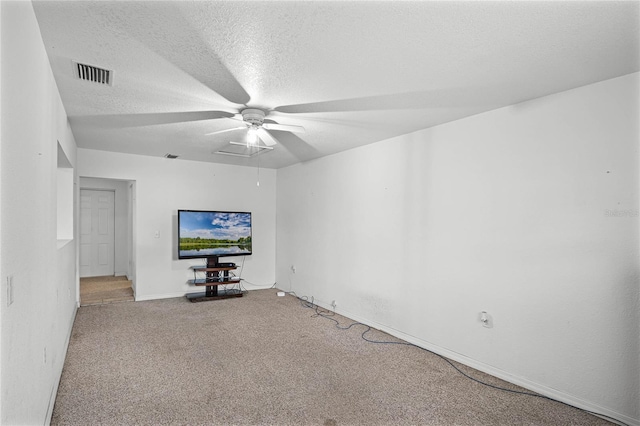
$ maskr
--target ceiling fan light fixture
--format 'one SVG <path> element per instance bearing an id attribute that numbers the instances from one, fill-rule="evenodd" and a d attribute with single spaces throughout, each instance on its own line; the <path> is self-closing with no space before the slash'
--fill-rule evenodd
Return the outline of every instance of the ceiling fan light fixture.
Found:
<path id="1" fill-rule="evenodd" d="M 257 127 L 253 126 L 248 129 L 247 138 L 247 146 L 254 146 L 258 144 L 258 131 Z"/>
<path id="2" fill-rule="evenodd" d="M 303 134 L 305 130 L 303 126 L 282 124 L 272 122 L 264 123 L 266 112 L 260 109 L 254 108 L 246 108 L 238 112 L 241 114 L 243 123 L 246 127 L 237 127 L 229 129 L 220 130 L 205 134 L 208 135 L 213 135 L 247 128 L 247 133 L 245 143 L 247 148 L 265 146 L 272 147 L 279 142 L 274 135 L 270 134 L 268 130 L 295 132 Z M 239 121 L 236 117 L 232 119 Z"/>
<path id="3" fill-rule="evenodd" d="M 245 122 L 253 126 L 260 126 L 263 124 L 265 116 L 266 115 L 264 111 L 259 109 L 253 108 L 247 108 L 243 110 L 242 109 L 241 114 Z"/>

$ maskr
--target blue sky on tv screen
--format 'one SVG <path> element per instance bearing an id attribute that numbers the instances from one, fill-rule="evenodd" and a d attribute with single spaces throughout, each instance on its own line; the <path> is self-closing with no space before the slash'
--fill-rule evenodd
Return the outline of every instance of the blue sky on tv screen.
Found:
<path id="1" fill-rule="evenodd" d="M 227 239 L 235 241 L 242 237 L 247 237 L 251 236 L 251 213 L 245 213 L 207 212 L 191 212 L 183 211 L 179 213 L 180 215 L 180 238 L 195 238 L 199 237 L 203 239 Z"/>

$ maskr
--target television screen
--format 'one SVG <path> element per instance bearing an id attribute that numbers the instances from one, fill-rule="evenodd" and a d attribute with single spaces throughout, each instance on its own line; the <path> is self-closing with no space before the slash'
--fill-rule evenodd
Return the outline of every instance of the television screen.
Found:
<path id="1" fill-rule="evenodd" d="M 252 255 L 252 243 L 251 212 L 245 212 L 205 211 L 185 210 L 178 210 L 178 239 L 179 243 L 178 254 L 179 259 Z"/>

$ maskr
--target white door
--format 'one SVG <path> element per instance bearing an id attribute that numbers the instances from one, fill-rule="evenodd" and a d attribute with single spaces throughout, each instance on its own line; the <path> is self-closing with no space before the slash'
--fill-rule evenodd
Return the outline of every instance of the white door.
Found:
<path id="1" fill-rule="evenodd" d="M 90 190 L 80 190 L 80 251 L 79 255 L 80 269 L 80 277 L 105 276 L 114 275 L 115 271 L 114 260 L 114 201 L 115 195 L 114 191 Z"/>

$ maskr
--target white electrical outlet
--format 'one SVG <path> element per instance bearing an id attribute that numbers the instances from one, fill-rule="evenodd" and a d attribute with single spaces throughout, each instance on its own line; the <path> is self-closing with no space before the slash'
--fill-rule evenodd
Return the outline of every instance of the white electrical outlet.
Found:
<path id="1" fill-rule="evenodd" d="M 47 351 L 46 347 L 44 347 L 43 354 L 43 363 L 46 364 L 47 360 Z"/>
<path id="2" fill-rule="evenodd" d="M 331 304 L 332 307 L 335 311 L 335 309 L 337 305 L 335 300 L 333 300 Z"/>
<path id="3" fill-rule="evenodd" d="M 296 269 L 295 265 L 291 265 L 291 270 L 294 274 L 296 273 Z"/>

